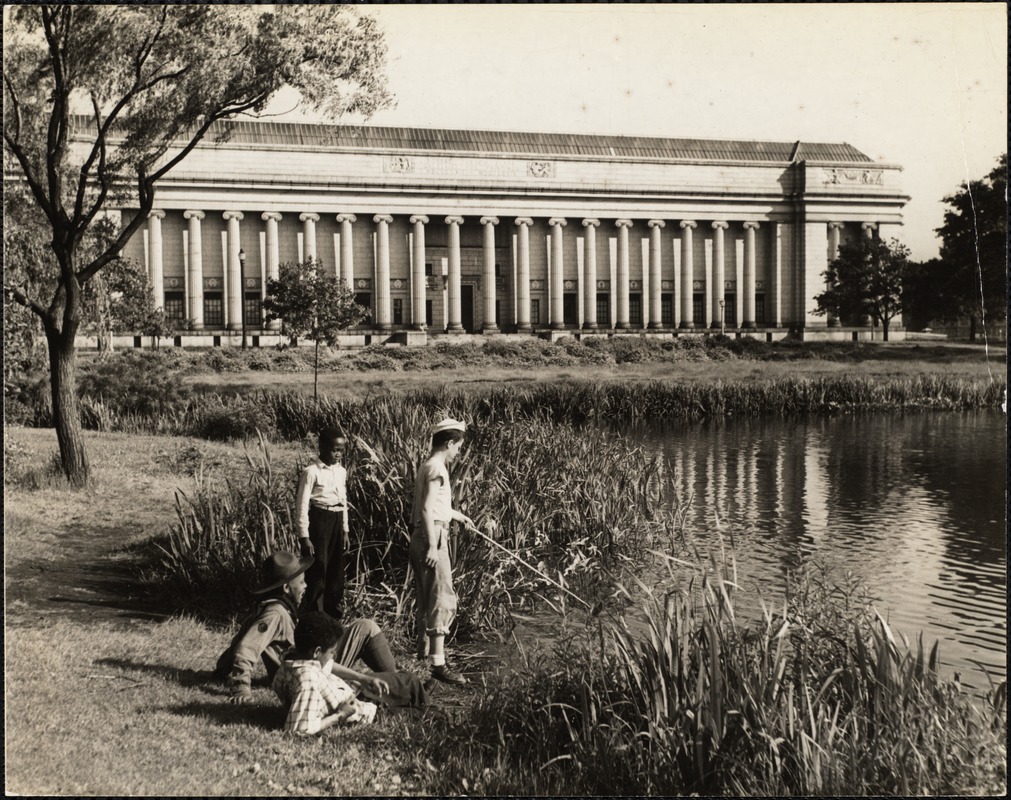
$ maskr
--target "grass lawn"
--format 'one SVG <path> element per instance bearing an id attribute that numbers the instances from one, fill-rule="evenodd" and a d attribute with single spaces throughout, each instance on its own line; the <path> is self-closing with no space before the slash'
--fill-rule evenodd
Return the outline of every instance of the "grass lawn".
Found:
<path id="1" fill-rule="evenodd" d="M 102 795 L 274 795 L 278 794 L 357 795 L 424 793 L 432 770 L 405 757 L 410 712 L 390 713 L 373 727 L 328 731 L 322 738 L 303 740 L 281 734 L 281 706 L 268 687 L 255 688 L 256 705 L 239 707 L 228 705 L 225 687 L 212 681 L 208 673 L 229 635 L 195 620 L 168 617 L 144 606 L 132 590 L 132 545 L 163 530 L 173 520 L 172 491 L 185 486 L 196 457 L 223 473 L 244 462 L 243 447 L 161 437 L 85 433 L 95 474 L 93 486 L 79 491 L 62 488 L 45 474 L 56 445 L 53 430 L 7 428 L 8 475 L 38 466 L 40 489 L 5 488 L 5 727 L 7 791 L 16 794 Z"/>
<path id="2" fill-rule="evenodd" d="M 863 347 L 858 360 L 827 360 L 819 358 L 798 358 L 784 361 L 743 359 L 690 361 L 671 363 L 643 362 L 566 366 L 529 365 L 441 368 L 428 370 L 331 372 L 322 368 L 319 377 L 319 393 L 341 398 L 358 398 L 449 386 L 494 388 L 506 384 L 517 387 L 553 382 L 617 382 L 665 380 L 689 383 L 772 381 L 792 377 L 816 378 L 838 376 L 899 378 L 935 374 L 956 378 L 1006 377 L 1006 347 L 991 346 L 988 351 L 979 345 L 922 343 L 872 343 Z M 272 372 L 268 371 L 214 372 L 205 370 L 185 377 L 187 384 L 212 391 L 279 390 L 313 391 L 313 372 Z"/>
<path id="3" fill-rule="evenodd" d="M 174 520 L 174 492 L 188 487 L 199 464 L 220 477 L 246 475 L 243 446 L 185 438 L 85 432 L 93 474 L 92 484 L 82 490 L 67 489 L 53 471 L 56 437 L 51 429 L 6 428 L 4 514 L 6 787 L 12 794 L 107 795 L 414 795 L 466 791 L 417 754 L 415 734 L 427 717 L 403 713 L 388 713 L 371 727 L 327 731 L 321 738 L 295 739 L 280 733 L 281 706 L 267 687 L 256 688 L 254 706 L 229 706 L 224 688 L 207 674 L 229 636 L 199 619 L 173 617 L 171 610 L 149 607 L 136 584 L 137 545 L 164 532 Z M 1006 381 L 1005 349 L 960 346 L 895 345 L 882 345 L 860 361 L 795 360 L 609 364 L 596 367 L 487 367 L 395 372 L 325 373 L 320 376 L 321 393 L 358 398 L 450 385 L 517 386 L 543 381 L 627 381 L 659 379 L 699 383 L 772 380 L 797 376 L 912 377 L 927 374 Z M 196 373 L 185 380 L 217 390 L 272 388 L 312 393 L 312 373 L 245 372 Z M 455 715 L 472 695 L 438 687 L 429 715 Z M 272 444 L 276 464 L 311 454 L 304 444 Z"/>

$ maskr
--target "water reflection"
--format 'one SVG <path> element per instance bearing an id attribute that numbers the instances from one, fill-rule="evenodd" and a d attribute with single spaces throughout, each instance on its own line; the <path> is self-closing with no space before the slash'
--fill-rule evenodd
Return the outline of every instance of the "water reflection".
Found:
<path id="1" fill-rule="evenodd" d="M 985 688 L 986 681 L 975 665 L 981 662 L 993 676 L 1004 677 L 1006 657 L 1006 418 L 1001 412 L 846 415 L 795 420 L 717 420 L 691 425 L 631 428 L 624 431 L 671 460 L 679 496 L 694 497 L 689 518 L 695 531 L 715 531 L 718 516 L 734 530 L 739 574 L 745 588 L 759 586 L 767 598 L 781 588 L 788 571 L 813 560 L 840 572 L 851 571 L 867 585 L 880 612 L 912 641 L 921 629 L 927 643 L 940 638 L 943 663 L 963 674 L 963 683 Z"/>

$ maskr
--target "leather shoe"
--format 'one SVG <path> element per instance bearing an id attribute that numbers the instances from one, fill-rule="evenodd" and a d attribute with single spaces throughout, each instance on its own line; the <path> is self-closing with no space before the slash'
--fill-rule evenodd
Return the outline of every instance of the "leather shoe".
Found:
<path id="1" fill-rule="evenodd" d="M 445 665 L 433 666 L 431 670 L 431 676 L 439 681 L 450 684 L 463 685 L 468 683 L 467 679 L 462 675 L 451 670 Z"/>

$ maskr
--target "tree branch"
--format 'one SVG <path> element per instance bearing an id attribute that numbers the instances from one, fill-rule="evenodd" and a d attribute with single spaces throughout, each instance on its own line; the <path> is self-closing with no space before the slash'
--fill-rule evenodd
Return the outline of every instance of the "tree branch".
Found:
<path id="1" fill-rule="evenodd" d="M 22 290 L 17 287 L 4 285 L 3 290 L 19 304 L 28 309 L 44 320 L 48 320 L 48 310 L 37 301 L 27 296 Z"/>
<path id="2" fill-rule="evenodd" d="M 10 105 L 14 113 L 14 132 L 12 137 L 14 141 L 20 141 L 21 123 L 21 104 L 14 86 L 9 76 L 9 73 L 5 71 L 3 77 L 5 85 L 10 95 Z"/>

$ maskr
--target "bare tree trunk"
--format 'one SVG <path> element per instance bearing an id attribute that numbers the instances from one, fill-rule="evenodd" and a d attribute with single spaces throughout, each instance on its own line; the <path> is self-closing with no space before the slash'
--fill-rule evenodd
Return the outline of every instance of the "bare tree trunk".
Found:
<path id="1" fill-rule="evenodd" d="M 319 350 L 319 341 L 316 339 L 315 346 L 314 377 L 314 403 L 318 401 L 318 372 Z"/>
<path id="2" fill-rule="evenodd" d="M 113 352 L 111 308 L 106 283 L 102 274 L 97 274 L 92 280 L 92 288 L 95 298 L 97 317 L 97 348 L 101 358 L 105 358 Z"/>
<path id="3" fill-rule="evenodd" d="M 885 318 L 882 318 L 883 341 L 886 342 L 888 341 L 889 327 L 889 319 Z"/>
<path id="4" fill-rule="evenodd" d="M 61 332 L 51 329 L 47 324 L 46 329 L 50 365 L 52 416 L 60 450 L 61 465 L 68 480 L 75 485 L 84 485 L 90 477 L 90 466 L 82 433 L 79 402 L 77 394 L 75 353 L 74 342 L 75 330 Z"/>

